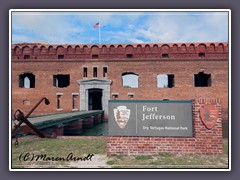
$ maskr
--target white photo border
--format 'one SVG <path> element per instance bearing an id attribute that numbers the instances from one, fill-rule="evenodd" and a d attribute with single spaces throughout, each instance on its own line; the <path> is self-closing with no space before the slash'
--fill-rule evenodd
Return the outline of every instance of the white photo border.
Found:
<path id="1" fill-rule="evenodd" d="M 10 9 L 9 12 L 9 171 L 231 171 L 231 10 L 229 9 Z M 152 168 L 146 169 L 142 168 L 142 169 L 100 169 L 102 168 L 96 169 L 95 168 L 89 169 L 70 169 L 64 168 L 48 169 L 30 169 L 26 168 L 20 169 L 12 169 L 12 140 L 11 136 L 12 126 L 11 118 L 12 100 L 12 79 L 11 75 L 12 67 L 11 59 L 12 53 L 12 13 L 15 12 L 89 12 L 94 12 L 132 12 L 187 12 L 228 12 L 228 33 L 229 55 L 228 69 L 229 81 L 228 91 L 229 115 L 229 126 L 228 149 L 229 149 L 228 156 L 228 168 L 224 169 L 167 169 L 150 169 Z"/>

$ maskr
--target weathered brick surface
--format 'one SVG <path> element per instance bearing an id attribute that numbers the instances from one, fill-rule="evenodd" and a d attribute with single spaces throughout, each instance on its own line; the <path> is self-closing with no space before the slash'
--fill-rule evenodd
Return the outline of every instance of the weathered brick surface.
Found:
<path id="1" fill-rule="evenodd" d="M 57 45 L 24 43 L 12 46 L 12 111 L 19 109 L 26 113 L 41 97 L 46 96 L 52 103 L 48 106 L 41 104 L 33 114 L 42 114 L 72 111 L 72 93 L 79 93 L 79 85 L 76 80 L 83 79 L 83 66 L 88 66 L 88 78 L 93 78 L 93 66 L 98 66 L 98 78 L 103 80 L 103 67 L 108 66 L 108 79 L 113 81 L 111 87 L 111 93 L 119 93 L 119 99 L 128 99 L 128 93 L 134 93 L 134 99 L 154 99 L 187 100 L 199 98 L 214 98 L 221 99 L 224 120 L 227 120 L 228 108 L 228 43 L 207 43 L 163 44 L 143 44 L 139 45 L 135 44 L 131 45 L 118 44 L 112 45 Z M 194 74 L 199 73 L 200 69 L 204 69 L 204 73 L 211 73 L 212 87 L 194 87 Z M 122 87 L 122 73 L 128 71 L 133 72 L 139 75 L 139 88 Z M 174 88 L 157 88 L 157 74 L 175 74 L 175 83 Z M 19 75 L 29 72 L 33 73 L 36 79 L 35 88 L 19 88 Z M 70 74 L 70 85 L 66 88 L 57 88 L 53 86 L 53 74 Z M 61 110 L 57 110 L 57 93 L 63 93 L 61 100 Z M 77 110 L 81 106 L 78 95 L 76 103 Z M 199 58 L 198 53 L 205 52 L 205 58 Z M 92 59 L 92 54 L 99 54 L 98 59 Z M 162 54 L 169 54 L 169 58 L 162 58 Z M 133 58 L 126 58 L 126 54 L 133 54 Z M 64 55 L 64 59 L 57 59 L 59 54 Z M 30 59 L 24 59 L 25 54 L 30 55 Z M 24 100 L 30 101 L 23 105 Z"/>
<path id="2" fill-rule="evenodd" d="M 200 154 L 208 154 L 215 155 L 223 153 L 222 146 L 222 129 L 221 108 L 220 99 L 196 99 L 193 104 L 193 137 L 187 138 L 180 138 L 158 137 L 107 137 L 107 154 L 141 155 L 161 153 L 166 153 L 189 154 L 193 153 Z M 200 108 L 206 104 L 213 104 L 219 111 L 217 123 L 212 129 L 207 129 L 202 122 L 200 118 Z"/>

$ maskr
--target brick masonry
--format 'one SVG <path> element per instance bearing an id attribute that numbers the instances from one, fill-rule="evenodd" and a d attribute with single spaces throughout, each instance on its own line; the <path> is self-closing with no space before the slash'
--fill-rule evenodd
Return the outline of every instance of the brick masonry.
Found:
<path id="1" fill-rule="evenodd" d="M 136 155 L 144 155 L 160 153 L 166 153 L 189 154 L 206 154 L 217 155 L 223 153 L 222 144 L 222 127 L 221 108 L 220 99 L 196 99 L 193 103 L 193 137 L 189 138 L 176 138 L 154 137 L 107 137 L 107 155 L 113 154 Z M 215 126 L 211 129 L 207 129 L 203 123 L 200 117 L 200 108 L 206 104 L 212 104 L 217 108 L 219 112 L 217 122 Z"/>
<path id="2" fill-rule="evenodd" d="M 67 112 L 80 109 L 81 104 L 80 99 L 78 80 L 93 78 L 93 67 L 98 67 L 98 79 L 105 79 L 112 80 L 110 91 L 110 95 L 118 93 L 118 99 L 128 99 L 128 93 L 134 93 L 133 99 L 146 100 L 160 100 L 164 99 L 177 100 L 188 100 L 200 98 L 216 98 L 221 100 L 223 116 L 223 120 L 228 120 L 228 43 L 179 43 L 157 44 L 137 44 L 81 45 L 56 45 L 31 43 L 13 44 L 12 49 L 12 110 L 21 109 L 25 114 L 31 109 L 40 98 L 44 96 L 48 98 L 51 102 L 49 106 L 41 104 L 33 114 L 34 115 L 63 112 Z M 122 87 L 122 73 L 130 71 L 139 75 L 139 88 Z M 206 74 L 211 74 L 212 83 L 210 87 L 194 87 L 194 74 L 199 73 L 202 68 Z M 174 88 L 157 88 L 157 74 L 174 74 Z M 36 79 L 35 88 L 19 88 L 19 76 L 24 73 L 33 73 Z M 63 88 L 58 88 L 53 86 L 53 75 L 58 74 L 70 74 L 70 86 Z M 57 93 L 62 93 L 61 102 L 61 109 L 57 109 Z M 88 78 L 83 78 L 83 67 L 88 67 Z M 72 107 L 72 98 L 73 94 L 77 95 L 76 101 L 74 110 Z M 103 67 L 108 67 L 108 72 L 107 77 L 103 77 Z M 163 58 L 161 54 L 168 54 L 169 58 Z M 205 57 L 199 57 L 199 53 L 205 53 Z M 58 55 L 64 55 L 64 59 L 58 59 Z M 127 54 L 133 54 L 132 58 L 127 58 Z M 93 59 L 93 55 L 98 55 L 97 59 Z M 27 59 L 23 59 L 25 55 L 29 55 Z"/>

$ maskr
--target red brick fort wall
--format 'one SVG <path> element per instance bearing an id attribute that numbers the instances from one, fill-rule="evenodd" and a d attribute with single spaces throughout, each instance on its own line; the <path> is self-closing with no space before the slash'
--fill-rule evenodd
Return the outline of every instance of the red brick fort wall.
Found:
<path id="1" fill-rule="evenodd" d="M 12 46 L 12 110 L 20 109 L 26 112 L 43 96 L 47 97 L 51 103 L 47 108 L 43 104 L 33 113 L 36 114 L 58 113 L 56 93 L 62 93 L 61 102 L 62 110 L 59 112 L 67 112 L 72 111 L 72 93 L 79 93 L 79 87 L 78 80 L 83 79 L 83 66 L 88 67 L 88 78 L 93 78 L 93 66 L 98 66 L 98 79 L 108 79 L 113 81 L 111 85 L 111 93 L 119 93 L 118 99 L 128 99 L 128 93 L 134 93 L 134 99 L 147 99 L 151 100 L 155 99 L 186 100 L 201 98 L 213 98 L 221 99 L 223 110 L 223 119 L 227 119 L 228 107 L 228 43 L 199 43 L 137 44 L 89 45 L 59 45 L 28 43 L 16 44 Z M 122 72 L 133 72 L 139 75 L 139 88 L 122 87 Z M 200 72 L 203 69 L 204 73 L 211 74 L 212 83 L 210 87 L 194 87 L 194 75 Z M 173 88 L 157 88 L 157 74 L 174 74 L 175 78 L 175 83 Z M 19 88 L 19 75 L 24 73 L 33 73 L 36 79 L 35 88 Z M 53 74 L 70 74 L 70 85 L 65 88 L 58 88 L 53 86 Z M 103 67 L 108 67 L 108 76 L 103 78 Z M 77 110 L 81 105 L 78 96 L 76 103 Z M 199 57 L 199 53 L 204 53 L 206 57 Z M 58 55 L 64 55 L 64 59 L 58 59 Z M 163 54 L 168 54 L 168 57 L 162 57 Z M 24 59 L 25 55 L 29 55 L 27 59 Z M 127 54 L 133 54 L 128 58 Z M 97 58 L 92 56 L 98 54 Z"/>

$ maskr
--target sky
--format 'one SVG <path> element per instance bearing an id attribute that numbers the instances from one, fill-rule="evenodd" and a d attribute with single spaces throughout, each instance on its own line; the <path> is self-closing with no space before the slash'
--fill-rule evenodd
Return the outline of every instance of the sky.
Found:
<path id="1" fill-rule="evenodd" d="M 100 44 L 98 43 L 105 44 L 156 43 L 206 42 L 228 42 L 228 12 L 148 12 L 144 11 L 138 12 L 82 12 L 12 12 L 12 44 L 27 42 L 31 43 L 36 42 L 43 42 L 51 44 Z M 98 22 L 100 23 L 100 28 L 96 28 L 92 27 Z"/>

